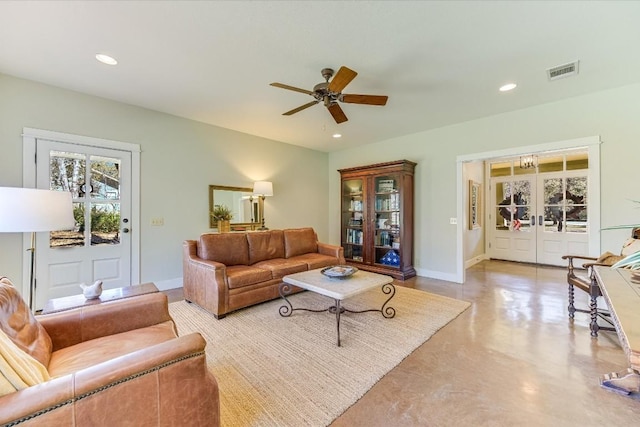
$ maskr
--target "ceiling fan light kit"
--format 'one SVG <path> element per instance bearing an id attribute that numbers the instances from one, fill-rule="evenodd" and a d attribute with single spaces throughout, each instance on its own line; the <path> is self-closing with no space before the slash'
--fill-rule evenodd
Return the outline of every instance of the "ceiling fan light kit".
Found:
<path id="1" fill-rule="evenodd" d="M 322 102 L 334 119 L 339 124 L 349 120 L 348 119 L 338 102 L 369 105 L 385 106 L 389 96 L 379 95 L 342 94 L 342 90 L 357 76 L 356 72 L 344 66 L 342 66 L 334 76 L 334 70 L 330 68 L 325 68 L 320 71 L 325 81 L 314 86 L 313 91 L 310 91 L 276 82 L 269 84 L 272 86 L 307 94 L 313 96 L 315 100 L 296 108 L 282 114 L 289 116 Z"/>

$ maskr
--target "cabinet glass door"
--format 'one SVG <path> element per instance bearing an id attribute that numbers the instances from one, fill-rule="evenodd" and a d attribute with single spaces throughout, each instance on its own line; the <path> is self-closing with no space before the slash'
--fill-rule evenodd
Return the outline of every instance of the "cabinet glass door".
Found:
<path id="1" fill-rule="evenodd" d="M 364 258 L 363 247 L 365 239 L 365 232 L 364 228 L 365 222 L 364 214 L 363 179 L 351 179 L 343 181 L 342 188 L 342 243 L 345 259 L 352 261 L 363 262 Z"/>
<path id="2" fill-rule="evenodd" d="M 401 246 L 400 235 L 401 228 L 400 207 L 401 206 L 399 189 L 398 185 L 399 181 L 397 176 L 393 175 L 386 175 L 384 176 L 375 176 L 374 181 L 375 202 L 374 209 L 374 257 L 373 262 L 387 266 L 396 267 L 400 267 L 400 250 Z"/>

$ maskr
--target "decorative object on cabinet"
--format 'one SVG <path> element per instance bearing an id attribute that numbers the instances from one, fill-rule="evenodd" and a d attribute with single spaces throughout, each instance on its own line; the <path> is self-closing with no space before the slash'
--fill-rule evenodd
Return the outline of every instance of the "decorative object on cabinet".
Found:
<path id="1" fill-rule="evenodd" d="M 468 226 L 470 230 L 476 229 L 481 227 L 481 184 L 477 182 L 470 180 L 469 183 L 469 219 Z"/>
<path id="2" fill-rule="evenodd" d="M 262 206 L 264 206 L 264 201 L 265 197 L 273 196 L 273 187 L 272 182 L 266 181 L 258 181 L 254 183 L 253 192 L 253 196 L 258 196 L 262 203 Z M 269 230 L 265 225 L 265 220 L 264 215 L 262 215 L 261 222 L 261 226 L 258 230 Z"/>
<path id="3" fill-rule="evenodd" d="M 0 200 L 2 200 L 2 209 L 0 209 L 0 232 L 31 232 L 30 251 L 29 300 L 29 309 L 34 310 L 36 288 L 35 283 L 35 254 L 36 232 L 65 230 L 74 228 L 75 223 L 71 193 L 66 191 L 56 191 L 27 188 L 0 187 Z"/>
<path id="4" fill-rule="evenodd" d="M 390 275 L 399 280 L 403 280 L 417 275 L 413 266 L 413 201 L 414 172 L 416 163 L 406 160 L 390 162 L 339 170 L 341 177 L 341 239 L 346 261 L 360 269 Z"/>
<path id="5" fill-rule="evenodd" d="M 213 214 L 216 205 L 223 205 L 229 208 L 232 218 L 238 221 L 234 223 L 229 222 L 229 230 L 256 230 L 260 225 L 262 220 L 263 210 L 263 201 L 253 195 L 253 189 L 248 187 L 238 187 L 211 185 L 209 187 L 209 224 L 210 228 L 216 228 L 221 231 L 217 220 Z"/>

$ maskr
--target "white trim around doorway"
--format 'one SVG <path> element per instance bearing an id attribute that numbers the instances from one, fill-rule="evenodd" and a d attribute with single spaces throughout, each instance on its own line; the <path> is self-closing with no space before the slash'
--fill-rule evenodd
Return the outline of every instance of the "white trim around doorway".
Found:
<path id="1" fill-rule="evenodd" d="M 601 140 L 599 136 L 586 137 L 526 146 L 515 147 L 499 150 L 461 155 L 457 156 L 456 161 L 457 192 L 456 203 L 457 226 L 456 231 L 456 267 L 455 282 L 464 283 L 465 277 L 464 243 L 463 222 L 465 212 L 463 163 L 475 161 L 482 161 L 494 158 L 509 157 L 516 157 L 522 155 L 579 148 L 588 148 L 589 163 L 588 177 L 590 184 L 590 192 L 589 203 L 597 207 L 594 211 L 595 215 L 589 218 L 591 225 L 595 230 L 600 230 L 600 148 Z M 589 243 L 589 254 L 599 253 L 600 247 L 600 233 L 593 233 Z M 486 185 L 486 177 L 483 185 Z M 485 199 L 487 193 L 485 190 Z"/>
<path id="2" fill-rule="evenodd" d="M 92 137 L 71 134 L 59 132 L 25 127 L 23 131 L 23 188 L 36 188 L 36 139 L 44 139 L 80 145 L 131 152 L 131 201 L 131 284 L 140 283 L 140 162 L 140 145 L 131 143 Z M 23 277 L 29 277 L 29 257 L 23 255 Z M 23 246 L 25 250 L 30 247 L 30 233 L 23 233 Z M 22 290 L 22 295 L 27 295 L 29 291 L 28 287 Z"/>

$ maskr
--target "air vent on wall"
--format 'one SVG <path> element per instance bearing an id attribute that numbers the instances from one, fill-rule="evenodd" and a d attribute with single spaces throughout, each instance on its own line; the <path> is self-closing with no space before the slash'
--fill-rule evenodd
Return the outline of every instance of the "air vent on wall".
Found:
<path id="1" fill-rule="evenodd" d="M 547 70 L 548 80 L 552 81 L 563 78 L 568 77 L 574 76 L 578 74 L 579 66 L 579 60 L 571 63 L 565 64 L 551 68 Z"/>

